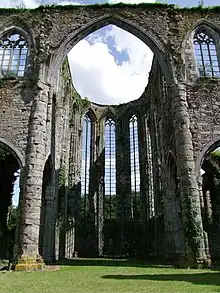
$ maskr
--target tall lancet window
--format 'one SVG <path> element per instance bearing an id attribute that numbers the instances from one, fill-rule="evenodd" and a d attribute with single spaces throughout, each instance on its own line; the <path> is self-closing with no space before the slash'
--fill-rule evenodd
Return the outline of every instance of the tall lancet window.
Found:
<path id="1" fill-rule="evenodd" d="M 220 69 L 219 64 L 220 66 L 220 60 L 219 60 L 216 48 L 216 44 L 214 40 L 210 34 L 204 29 L 202 29 L 197 31 L 194 37 L 194 48 L 196 59 L 197 67 L 199 74 L 200 77 L 220 77 Z"/>
<path id="2" fill-rule="evenodd" d="M 131 177 L 131 217 L 134 218 L 139 218 L 140 216 L 140 174 L 139 155 L 139 151 L 138 130 L 138 125 L 137 116 L 133 115 L 130 120 L 129 124 L 130 134 L 130 157 Z"/>
<path id="3" fill-rule="evenodd" d="M 0 39 L 0 53 L 1 75 L 4 76 L 14 76 L 23 77 L 26 69 L 27 61 L 28 50 L 28 46 L 27 42 L 23 36 L 18 33 L 12 33 L 4 35 Z"/>
<path id="4" fill-rule="evenodd" d="M 147 165 L 148 183 L 148 196 L 149 208 L 149 212 L 150 218 L 154 216 L 155 214 L 155 209 L 154 190 L 153 171 L 152 151 L 151 138 L 150 132 L 148 126 L 148 121 L 147 117 L 145 117 L 145 121 L 146 137 L 146 145 L 147 161 Z"/>
<path id="5" fill-rule="evenodd" d="M 82 144 L 82 157 L 81 178 L 81 207 L 83 211 L 84 215 L 84 219 L 85 218 L 88 210 L 88 206 L 89 186 L 89 178 L 90 168 L 91 148 L 91 124 L 92 124 L 90 119 L 86 114 L 83 123 Z"/>
<path id="6" fill-rule="evenodd" d="M 104 203 L 105 219 L 112 219 L 116 218 L 116 137 L 115 130 L 116 132 L 115 122 L 110 118 L 106 120 L 105 125 L 105 194 Z"/>

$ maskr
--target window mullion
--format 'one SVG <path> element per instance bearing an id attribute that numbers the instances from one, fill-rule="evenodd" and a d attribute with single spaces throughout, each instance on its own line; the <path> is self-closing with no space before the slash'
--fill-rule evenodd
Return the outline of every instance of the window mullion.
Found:
<path id="1" fill-rule="evenodd" d="M 1 67 L 2 75 L 3 73 L 2 69 L 5 56 L 5 53 L 6 49 L 3 45 L 2 49 L 3 47 L 3 52 L 2 56 Z"/>
<path id="2" fill-rule="evenodd" d="M 206 78 L 206 70 L 205 66 L 203 53 L 202 44 L 199 42 L 201 57 L 202 61 L 203 73 Z"/>
<path id="3" fill-rule="evenodd" d="M 17 65 L 17 74 L 18 74 L 21 62 L 21 53 L 22 49 L 19 45 L 19 53 Z"/>
<path id="4" fill-rule="evenodd" d="M 214 76 L 214 72 L 213 67 L 212 60 L 210 52 L 210 47 L 208 43 L 207 42 L 208 55 L 209 55 L 210 65 L 212 73 L 213 78 Z"/>

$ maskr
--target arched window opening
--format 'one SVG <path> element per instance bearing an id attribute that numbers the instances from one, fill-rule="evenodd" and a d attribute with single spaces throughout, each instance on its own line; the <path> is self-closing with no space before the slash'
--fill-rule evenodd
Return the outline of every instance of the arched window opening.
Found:
<path id="1" fill-rule="evenodd" d="M 85 115 L 85 117 L 83 121 L 83 125 L 82 146 L 82 155 L 81 176 L 81 209 L 83 212 L 83 217 L 86 218 L 87 213 L 89 206 L 89 187 L 90 171 L 91 151 L 91 134 L 92 126 L 91 119 L 87 116 L 89 115 Z"/>
<path id="2" fill-rule="evenodd" d="M 145 118 L 146 142 L 147 166 L 148 184 L 148 194 L 149 210 L 149 214 L 150 218 L 154 216 L 155 214 L 155 207 L 154 192 L 154 188 L 153 169 L 152 152 L 151 135 L 148 126 L 148 120 L 146 116 Z"/>
<path id="3" fill-rule="evenodd" d="M 116 217 L 116 138 L 115 129 L 116 131 L 115 123 L 110 117 L 105 123 L 105 188 L 104 205 L 104 209 L 105 219 L 115 219 Z"/>
<path id="4" fill-rule="evenodd" d="M 133 115 L 130 120 L 129 124 L 130 136 L 130 159 L 131 179 L 131 217 L 134 218 L 140 218 L 140 175 L 139 154 L 139 150 L 138 129 L 138 125 L 137 116 Z"/>
<path id="5" fill-rule="evenodd" d="M 216 44 L 214 40 L 206 30 L 202 29 L 204 30 L 200 30 L 195 34 L 194 39 L 194 48 L 197 66 L 197 69 L 200 77 L 219 77 L 220 75 L 219 58 L 217 53 Z"/>
<path id="6" fill-rule="evenodd" d="M 17 33 L 10 33 L 0 38 L 0 58 L 1 70 L 1 74 L 3 77 L 10 76 L 18 77 L 22 77 L 24 76 L 27 63 L 28 47 L 27 41 L 25 39 L 21 34 Z"/>

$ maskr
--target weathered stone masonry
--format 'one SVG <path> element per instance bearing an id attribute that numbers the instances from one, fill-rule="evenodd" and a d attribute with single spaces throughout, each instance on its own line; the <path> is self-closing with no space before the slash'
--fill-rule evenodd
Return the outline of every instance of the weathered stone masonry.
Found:
<path id="1" fill-rule="evenodd" d="M 18 217 L 14 251 L 14 260 L 17 269 L 42 268 L 43 260 L 50 261 L 60 258 L 69 258 L 77 254 L 84 256 L 111 255 L 133 255 L 144 258 L 154 257 L 192 266 L 209 262 L 210 255 L 213 261 L 220 261 L 220 241 L 218 237 L 218 201 L 212 200 L 212 207 L 215 218 L 214 224 L 209 226 L 203 212 L 211 206 L 206 206 L 208 185 L 202 182 L 199 168 L 204 167 L 207 176 L 213 180 L 213 175 L 206 162 L 207 154 L 218 145 L 220 129 L 219 106 L 219 78 L 199 78 L 197 73 L 193 48 L 193 37 L 196 30 L 201 27 L 213 34 L 219 55 L 220 26 L 219 7 L 211 9 L 178 9 L 171 6 L 155 4 L 127 5 L 119 5 L 112 6 L 108 5 L 53 7 L 43 7 L 33 10 L 0 9 L 0 37 L 8 33 L 19 33 L 26 39 L 29 49 L 26 69 L 23 79 L 4 75 L 0 81 L 0 148 L 10 152 L 18 162 L 14 170 L 21 168 L 20 216 Z M 82 99 L 73 88 L 66 56 L 73 46 L 89 34 L 108 24 L 116 25 L 138 37 L 149 46 L 155 55 L 147 87 L 139 99 L 130 103 L 117 106 L 108 106 L 98 105 Z M 103 212 L 104 184 L 104 122 L 110 116 L 116 123 L 116 188 L 117 198 L 116 219 L 106 220 Z M 140 193 L 140 219 L 131 218 L 131 177 L 129 153 L 129 120 L 132 115 L 136 115 L 138 123 L 140 172 L 141 176 Z M 86 113 L 92 122 L 90 185 L 89 183 L 89 208 L 86 220 L 81 218 L 79 207 L 81 184 L 82 139 L 83 120 Z M 218 196 L 218 183 L 215 190 L 210 191 L 212 199 Z M 3 197 L 11 196 L 10 187 Z M 2 164 L 0 175 L 8 167 Z"/>

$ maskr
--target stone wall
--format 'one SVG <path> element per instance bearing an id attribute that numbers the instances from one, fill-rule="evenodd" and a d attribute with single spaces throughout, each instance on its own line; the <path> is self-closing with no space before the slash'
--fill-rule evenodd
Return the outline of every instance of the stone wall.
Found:
<path id="1" fill-rule="evenodd" d="M 205 250 L 200 201 L 202 197 L 198 184 L 201 159 L 213 142 L 217 143 L 219 136 L 219 80 L 198 79 L 195 67 L 195 59 L 192 48 L 192 36 L 197 26 L 203 25 L 218 34 L 220 23 L 219 14 L 220 8 L 207 9 L 199 7 L 194 9 L 178 9 L 171 5 L 152 4 L 130 5 L 120 4 L 113 6 L 107 4 L 90 6 L 43 7 L 33 10 L 0 9 L 0 33 L 19 31 L 27 40 L 29 47 L 28 66 L 24 80 L 7 78 L 0 79 L 0 142 L 8 144 L 21 159 L 23 166 L 21 198 L 21 216 L 18 222 L 15 255 L 21 261 L 17 267 L 21 269 L 33 261 L 33 267 L 41 267 L 41 262 L 38 256 L 41 206 L 44 167 L 49 155 L 51 162 L 51 184 L 46 203 L 51 227 L 47 242 L 42 250 L 45 260 L 51 260 L 57 257 L 71 257 L 75 251 L 74 235 L 75 212 L 73 206 L 75 202 L 74 195 L 80 182 L 80 169 L 82 145 L 82 123 L 85 112 L 89 112 L 93 120 L 94 128 L 92 163 L 98 170 L 94 188 L 90 190 L 94 200 L 103 196 L 103 164 L 99 165 L 103 151 L 103 124 L 106 117 L 114 117 L 117 125 L 117 191 L 121 197 L 119 217 L 120 243 L 125 240 L 126 221 L 130 221 L 129 214 L 130 179 L 129 146 L 129 133 L 128 124 L 131 115 L 135 114 L 139 121 L 140 172 L 143 179 L 141 183 L 141 197 L 147 201 L 142 211 L 143 246 L 147 245 L 148 255 L 165 256 L 166 253 L 171 258 L 194 263 L 207 261 Z M 155 55 L 148 86 L 139 100 L 117 106 L 102 106 L 81 100 L 72 86 L 69 69 L 64 61 L 68 53 L 75 44 L 94 31 L 109 24 L 113 24 L 135 35 L 148 45 Z M 95 208 L 90 225 L 98 231 L 92 240 L 97 254 L 103 254 L 104 244 L 104 227 L 103 216 Z M 154 208 L 151 218 L 149 208 L 150 185 L 149 170 L 149 148 L 152 148 L 152 191 L 154 195 Z M 147 127 L 151 137 L 151 143 L 146 147 L 146 129 L 145 114 L 148 120 Z M 163 236 L 173 233 L 174 237 L 163 243 Z M 169 241 L 177 244 L 168 252 Z M 173 217 L 178 220 L 180 225 L 175 227 Z M 169 217 L 169 210 L 175 210 L 175 215 Z M 189 227 L 193 227 L 193 232 L 189 234 Z M 148 238 L 154 239 L 149 244 Z M 163 233 L 159 233 L 162 226 Z"/>

